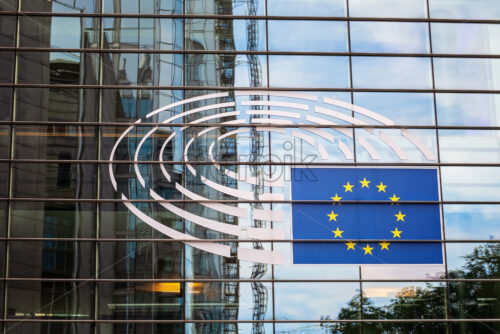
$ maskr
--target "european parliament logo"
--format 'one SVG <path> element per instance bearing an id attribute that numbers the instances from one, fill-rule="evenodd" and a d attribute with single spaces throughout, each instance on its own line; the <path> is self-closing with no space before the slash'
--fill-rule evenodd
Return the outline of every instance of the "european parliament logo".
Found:
<path id="1" fill-rule="evenodd" d="M 439 204 L 438 177 L 436 169 L 382 168 L 306 168 L 292 168 L 291 200 L 329 200 L 330 204 L 301 202 L 292 204 L 292 228 L 293 240 L 338 240 L 334 242 L 293 242 L 293 264 L 443 264 L 441 217 Z M 304 177 L 313 174 L 314 178 Z"/>

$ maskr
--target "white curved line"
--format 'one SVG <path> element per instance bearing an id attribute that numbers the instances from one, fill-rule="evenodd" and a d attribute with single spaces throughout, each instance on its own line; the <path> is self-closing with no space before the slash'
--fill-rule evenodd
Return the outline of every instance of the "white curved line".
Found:
<path id="1" fill-rule="evenodd" d="M 334 143 L 334 136 L 326 131 L 322 129 L 304 128 L 303 127 L 302 131 L 307 131 L 315 134 L 323 138 L 332 143 Z"/>
<path id="2" fill-rule="evenodd" d="M 160 150 L 159 157 L 159 161 L 162 162 L 163 160 L 163 153 L 166 146 L 170 141 L 176 134 L 176 132 L 173 132 L 165 141 L 162 145 Z M 160 164 L 160 168 L 163 174 L 170 183 L 171 180 L 170 176 L 169 174 L 165 168 L 163 164 Z"/>
<path id="3" fill-rule="evenodd" d="M 273 193 L 264 193 L 259 195 L 259 200 L 266 200 L 277 201 L 284 200 L 284 196 L 283 194 Z"/>
<path id="4" fill-rule="evenodd" d="M 296 130 L 292 130 L 291 133 L 293 137 L 306 141 L 308 143 L 313 146 L 315 145 L 315 139 L 310 136 L 305 134 L 301 132 Z"/>
<path id="5" fill-rule="evenodd" d="M 383 132 L 379 132 L 379 136 L 382 141 L 383 141 L 396 153 L 400 160 L 408 160 L 408 157 L 406 153 L 396 142 L 392 140 L 392 138 Z"/>
<path id="6" fill-rule="evenodd" d="M 353 160 L 354 158 L 353 152 L 350 149 L 343 141 L 339 140 L 338 141 L 338 146 L 341 151 L 346 159 L 349 160 Z"/>
<path id="7" fill-rule="evenodd" d="M 239 111 L 234 111 L 232 112 L 228 112 L 217 114 L 206 116 L 199 119 L 193 121 L 188 124 L 196 124 L 204 122 L 215 119 L 228 117 L 241 115 Z M 181 128 L 181 131 L 183 131 L 190 126 L 186 126 Z"/>
<path id="8" fill-rule="evenodd" d="M 227 169 L 225 169 L 224 172 L 226 175 L 238 181 L 254 185 L 260 185 L 260 183 L 257 177 L 252 176 L 248 175 L 241 175 L 239 172 L 237 173 Z M 283 179 L 281 178 L 276 180 L 272 180 L 266 179 L 264 177 L 263 182 L 264 186 L 275 187 L 283 187 Z M 216 162 L 213 160 L 213 156 L 211 160 L 212 162 Z"/>
<path id="9" fill-rule="evenodd" d="M 287 133 L 286 132 L 286 130 L 282 128 L 268 127 L 256 127 L 256 131 L 269 132 L 273 132 L 283 134 Z"/>
<path id="10" fill-rule="evenodd" d="M 156 114 L 161 112 L 175 107 L 193 102 L 204 100 L 212 98 L 225 97 L 226 97 L 230 94 L 228 92 L 225 92 L 221 93 L 216 93 L 199 96 L 173 103 L 163 107 L 157 109 L 151 112 L 146 115 L 146 119 Z"/>
<path id="11" fill-rule="evenodd" d="M 184 151 L 184 161 L 188 162 L 188 150 L 190 146 L 193 142 L 195 138 L 194 137 L 190 139 L 186 145 Z M 186 166 L 195 177 L 196 175 L 196 171 L 192 166 L 191 164 L 186 164 Z"/>
<path id="12" fill-rule="evenodd" d="M 140 183 L 144 188 L 145 186 L 145 181 L 140 173 L 137 162 L 138 160 L 138 155 L 141 148 L 144 143 L 152 133 L 156 131 L 159 127 L 157 126 L 153 128 L 142 138 L 137 147 L 134 156 L 134 169 L 138 179 Z"/>
<path id="13" fill-rule="evenodd" d="M 289 125 L 293 124 L 293 122 L 289 120 L 276 119 L 260 118 L 252 118 L 251 121 L 252 124 L 272 124 L 285 125 Z"/>
<path id="14" fill-rule="evenodd" d="M 284 217 L 284 212 L 280 210 L 271 210 L 257 209 L 253 209 L 253 219 L 267 221 L 284 222 L 285 218 Z"/>
<path id="15" fill-rule="evenodd" d="M 277 251 L 272 251 L 257 249 L 252 249 L 238 247 L 237 257 L 239 260 L 262 263 L 278 265 L 285 265 L 285 257 L 284 253 Z"/>
<path id="16" fill-rule="evenodd" d="M 380 158 L 380 156 L 378 154 L 378 153 L 373 147 L 364 137 L 360 136 L 358 136 L 358 141 L 363 148 L 369 153 L 370 157 L 374 160 L 379 160 Z"/>
<path id="17" fill-rule="evenodd" d="M 248 106 L 266 106 L 283 107 L 297 109 L 305 110 L 309 110 L 309 106 L 306 104 L 295 103 L 291 102 L 273 101 L 265 101 L 257 100 L 255 101 L 243 101 L 242 100 L 241 105 Z"/>
<path id="18" fill-rule="evenodd" d="M 234 94 L 235 96 L 256 95 L 269 96 L 288 97 L 307 100 L 314 101 L 318 101 L 318 97 L 315 95 L 303 93 L 290 92 L 276 91 L 260 91 L 257 90 L 253 91 L 235 91 Z"/>
<path id="19" fill-rule="evenodd" d="M 327 160 L 328 158 L 328 154 L 326 150 L 322 144 L 320 143 L 318 143 L 318 149 L 322 160 Z"/>
<path id="20" fill-rule="evenodd" d="M 256 228 L 250 227 L 243 230 L 237 225 L 233 225 L 213 220 L 196 215 L 188 211 L 182 209 L 168 202 L 160 202 L 159 204 L 176 215 L 193 223 L 211 230 L 244 238 L 247 237 L 258 239 L 269 239 L 284 240 L 284 232 L 281 230 L 277 230 L 262 228 Z M 150 190 L 150 194 L 153 199 L 161 201 L 164 200 L 163 198 L 151 189 Z"/>
<path id="21" fill-rule="evenodd" d="M 120 136 L 113 147 L 109 158 L 110 162 L 108 167 L 110 176 L 111 182 L 115 191 L 117 191 L 117 184 L 112 167 L 113 167 L 112 162 L 113 161 L 115 152 L 119 144 L 123 138 L 136 126 L 131 126 L 125 130 Z"/>
<path id="22" fill-rule="evenodd" d="M 186 111 L 171 117 L 161 123 L 165 124 L 169 123 L 179 118 L 186 116 L 203 111 L 219 108 L 233 107 L 235 106 L 235 102 L 225 102 L 227 103 L 222 103 L 214 104 L 197 108 Z"/>
<path id="23" fill-rule="evenodd" d="M 365 108 L 342 101 L 326 97 L 322 99 L 325 103 L 333 105 L 362 114 L 379 122 L 383 124 L 390 125 L 394 125 L 394 122 L 390 119 L 380 114 Z"/>
<path id="24" fill-rule="evenodd" d="M 216 211 L 231 215 L 242 218 L 249 218 L 249 213 L 247 209 L 223 204 L 219 203 L 198 203 Z M 175 186 L 178 191 L 190 199 L 195 200 L 206 201 L 209 199 L 192 192 L 176 182 Z"/>
<path id="25" fill-rule="evenodd" d="M 199 137 L 209 132 L 219 128 L 220 127 L 209 127 L 199 132 L 197 135 Z"/>
<path id="26" fill-rule="evenodd" d="M 415 136 L 411 132 L 406 129 L 401 129 L 401 134 L 405 137 L 415 145 L 421 152 L 426 158 L 426 159 L 430 161 L 435 160 L 435 156 L 434 155 L 431 151 L 420 139 Z"/>
<path id="27" fill-rule="evenodd" d="M 264 115 L 273 116 L 286 117 L 299 119 L 301 118 L 300 114 L 293 112 L 282 111 L 274 110 L 247 110 L 246 113 L 248 115 Z"/>
<path id="28" fill-rule="evenodd" d="M 211 188 L 228 195 L 238 198 L 240 198 L 248 200 L 254 200 L 254 193 L 252 192 L 240 190 L 224 186 L 214 182 L 208 179 L 203 176 L 200 176 L 202 182 Z"/>
<path id="29" fill-rule="evenodd" d="M 369 124 L 365 122 L 350 116 L 343 114 L 343 113 L 321 107 L 316 106 L 314 109 L 315 112 L 318 113 L 330 116 L 331 117 L 337 118 L 344 121 L 357 125 L 367 125 Z"/>
<path id="30" fill-rule="evenodd" d="M 178 231 L 168 227 L 148 216 L 129 202 L 122 203 L 135 215 L 144 222 L 151 227 L 156 230 L 173 239 L 182 239 L 201 240 L 190 235 L 182 233 Z M 210 253 L 215 254 L 226 257 L 230 257 L 231 253 L 230 250 L 230 246 L 217 244 L 210 242 L 187 242 L 185 243 L 193 247 Z M 123 194 L 122 195 L 122 200 L 128 200 Z"/>
<path id="31" fill-rule="evenodd" d="M 275 96 L 284 97 L 288 97 L 307 100 L 314 101 L 318 101 L 318 97 L 314 95 L 302 93 L 289 92 L 277 91 L 259 91 L 255 90 L 257 91 L 235 91 L 234 94 L 235 96 L 256 95 Z"/>
<path id="32" fill-rule="evenodd" d="M 339 124 L 317 117 L 308 115 L 306 115 L 306 120 L 311 122 L 314 123 L 322 125 L 330 125 L 334 126 Z M 343 128 L 330 128 L 345 135 L 350 138 L 353 138 L 352 132 L 350 130 Z"/>

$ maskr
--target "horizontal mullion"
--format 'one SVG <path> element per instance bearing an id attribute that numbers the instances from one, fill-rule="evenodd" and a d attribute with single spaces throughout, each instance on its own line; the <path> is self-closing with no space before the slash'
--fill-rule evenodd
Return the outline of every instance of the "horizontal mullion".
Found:
<path id="1" fill-rule="evenodd" d="M 207 239 L 188 239 L 140 238 L 124 238 L 120 239 L 102 238 L 64 238 L 10 237 L 1 237 L 0 241 L 33 242 L 39 241 L 42 242 L 48 241 L 59 242 L 97 242 L 101 243 L 116 242 L 146 242 L 150 243 L 155 242 L 178 243 L 182 242 L 189 243 L 248 243 L 252 242 L 273 243 L 334 243 L 356 242 L 359 243 L 372 243 L 385 242 L 389 241 L 396 244 L 399 243 L 403 244 L 408 243 L 439 243 L 443 244 L 452 243 L 500 243 L 500 239 L 460 239 L 438 240 L 416 239 L 349 239 L 289 239 L 230 239 L 224 238 L 220 239 L 215 238 Z"/>
<path id="2" fill-rule="evenodd" d="M 399 163 L 391 162 L 384 163 L 340 162 L 322 162 L 308 161 L 298 162 L 276 161 L 190 161 L 161 161 L 157 160 L 153 161 L 141 160 L 136 161 L 126 160 L 77 160 L 35 159 L 0 159 L 0 163 L 62 163 L 85 164 L 141 164 L 164 165 L 232 165 L 282 166 L 302 166 L 300 167 L 327 166 L 331 167 L 348 166 L 352 167 L 359 166 L 365 166 L 378 167 L 382 166 L 413 167 L 496 167 L 500 167 L 500 163 L 407 163 L 403 162 Z"/>
<path id="3" fill-rule="evenodd" d="M 0 198 L 0 201 L 21 202 L 77 202 L 100 203 L 174 203 L 187 204 L 192 203 L 196 204 L 207 203 L 226 203 L 233 204 L 244 203 L 255 204 L 257 203 L 264 204 L 268 203 L 273 204 L 331 204 L 333 200 L 233 200 L 229 199 L 219 200 L 203 200 L 181 199 L 166 199 L 162 200 L 150 199 L 129 199 L 125 200 L 121 199 L 113 199 L 77 198 L 19 198 L 13 197 L 11 198 Z M 500 205 L 500 201 L 398 201 L 397 204 L 433 204 L 456 205 Z M 343 204 L 395 204 L 391 201 L 347 201 L 342 201 Z"/>
<path id="4" fill-rule="evenodd" d="M 89 85 L 78 84 L 20 83 L 0 83 L 0 87 L 29 88 L 76 88 L 99 89 L 111 89 L 115 90 L 124 89 L 129 90 L 133 89 L 138 90 L 194 90 L 211 91 L 215 90 L 226 91 L 270 91 L 304 91 L 339 92 L 384 92 L 431 93 L 468 93 L 475 94 L 479 93 L 486 94 L 500 94 L 500 90 L 485 90 L 451 89 L 410 89 L 388 88 L 336 88 L 314 87 L 246 87 L 224 86 L 143 86 L 138 85 L 134 86 L 128 85 L 104 85 L 88 84 Z"/>
<path id="5" fill-rule="evenodd" d="M 295 16 L 273 15 L 242 15 L 210 14 L 206 13 L 200 14 L 168 14 L 146 13 L 77 13 L 55 12 L 18 11 L 17 11 L 0 11 L 0 16 L 4 15 L 13 16 L 56 16 L 79 17 L 104 17 L 142 18 L 165 18 L 210 19 L 245 19 L 249 20 L 253 19 L 284 20 L 300 20 L 323 21 L 356 21 L 409 22 L 426 22 L 449 23 L 482 23 L 499 24 L 500 20 L 488 19 L 465 19 L 443 18 L 431 18 L 373 17 L 353 17 L 339 16 L 335 17 L 329 16 Z"/>
<path id="6" fill-rule="evenodd" d="M 362 56 L 385 57 L 407 57 L 462 58 L 500 58 L 500 54 L 459 54 L 455 53 L 449 54 L 445 53 L 441 54 L 431 53 L 393 53 L 371 52 L 326 52 L 304 51 L 259 51 L 237 50 L 191 50 L 187 49 L 183 50 L 147 49 L 134 48 L 132 49 L 113 49 L 81 48 L 60 48 L 38 47 L 0 47 L 0 51 L 36 52 L 72 52 L 95 53 L 142 53 L 165 54 L 237 54 L 247 55 L 251 54 L 260 55 L 300 55 L 323 56 Z"/>
<path id="7" fill-rule="evenodd" d="M 125 319 L 121 320 L 115 319 L 77 319 L 69 317 L 65 319 L 52 319 L 44 318 L 40 319 L 30 318 L 8 318 L 1 320 L 1 322 L 24 323 L 138 323 L 161 324 L 199 323 L 207 324 L 208 323 L 295 323 L 409 323 L 466 323 L 500 322 L 500 318 L 488 319 L 468 318 L 470 319 L 423 319 L 419 318 L 415 319 L 336 319 L 310 320 L 232 320 L 184 319 L 174 320 L 168 319 L 146 319 L 142 320 L 136 319 Z"/>
<path id="8" fill-rule="evenodd" d="M 490 279 L 483 278 L 473 279 L 448 279 L 444 278 L 434 279 L 297 279 L 299 278 L 291 279 L 225 279 L 221 278 L 215 279 L 201 279 L 197 278 L 187 279 L 174 279 L 155 278 L 147 279 L 124 279 L 102 278 L 17 278 L 0 278 L 0 281 L 26 281 L 49 282 L 111 282 L 124 283 L 161 282 L 188 283 L 205 283 L 230 282 L 245 283 L 249 282 L 270 283 L 341 283 L 354 283 L 361 282 L 365 283 L 388 282 L 413 282 L 417 283 L 422 282 L 479 282 L 500 282 L 500 279 L 496 278 Z"/>

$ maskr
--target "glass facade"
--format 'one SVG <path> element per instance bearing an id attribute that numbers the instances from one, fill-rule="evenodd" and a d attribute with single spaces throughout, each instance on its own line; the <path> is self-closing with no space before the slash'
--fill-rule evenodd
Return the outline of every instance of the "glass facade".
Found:
<path id="1" fill-rule="evenodd" d="M 5 333 L 254 333 L 500 333 L 500 4 L 499 0 L 0 0 L 0 323 Z M 438 169 L 444 263 L 439 265 L 299 265 L 293 264 L 290 167 L 298 165 L 329 167 L 409 167 Z"/>

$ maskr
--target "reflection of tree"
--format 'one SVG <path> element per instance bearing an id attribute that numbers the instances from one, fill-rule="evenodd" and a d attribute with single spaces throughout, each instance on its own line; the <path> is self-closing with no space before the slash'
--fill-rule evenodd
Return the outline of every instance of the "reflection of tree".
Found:
<path id="1" fill-rule="evenodd" d="M 447 305 L 445 292 L 446 288 L 444 284 L 436 285 L 426 284 L 426 287 L 406 287 L 397 293 L 386 306 L 375 306 L 371 300 L 365 297 L 356 296 L 351 299 L 346 306 L 339 311 L 337 319 L 361 319 L 361 313 L 363 319 L 427 319 L 446 318 L 445 309 Z M 449 314 L 450 318 L 471 319 L 491 319 L 500 317 L 500 303 L 498 299 L 500 295 L 500 285 L 494 282 L 449 282 Z M 472 253 L 464 256 L 465 263 L 460 269 L 448 272 L 448 277 L 455 279 L 484 279 L 499 278 L 500 244 L 487 244 L 475 248 Z M 446 323 L 404 322 L 397 323 L 364 323 L 364 333 L 446 333 Z M 500 323 L 472 323 L 451 323 L 448 331 L 455 333 L 484 333 L 500 331 Z M 324 323 L 323 327 L 332 333 L 361 333 L 361 325 L 357 323 Z"/>

